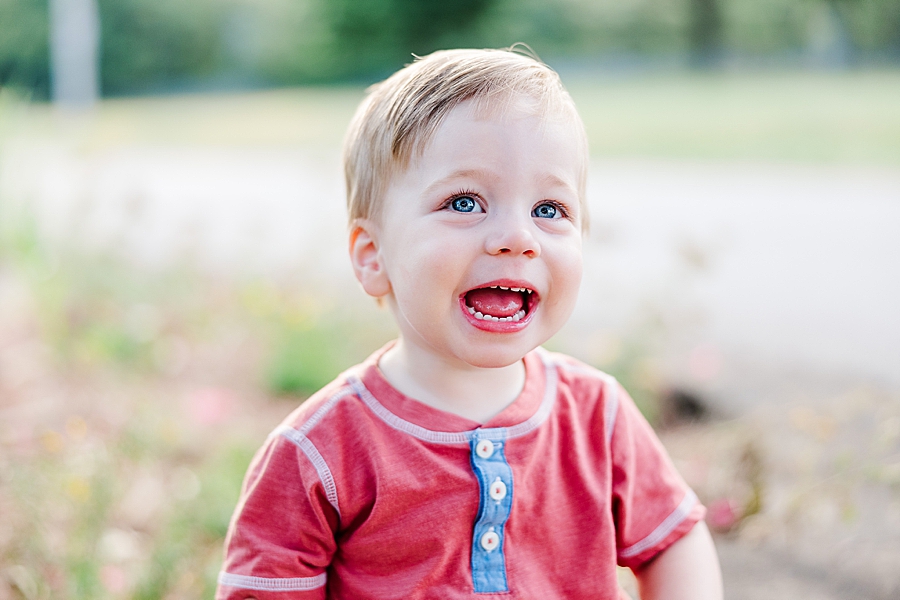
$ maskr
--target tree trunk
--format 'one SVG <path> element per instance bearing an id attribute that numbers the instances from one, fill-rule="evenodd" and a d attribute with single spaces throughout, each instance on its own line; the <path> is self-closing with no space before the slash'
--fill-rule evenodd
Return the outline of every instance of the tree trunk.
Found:
<path id="1" fill-rule="evenodd" d="M 721 51 L 723 22 L 718 0 L 689 0 L 689 45 L 691 62 L 694 66 L 703 67 L 714 66 L 719 60 Z"/>
<path id="2" fill-rule="evenodd" d="M 50 0 L 49 5 L 50 26 L 49 31 L 51 79 L 51 92 L 53 101 L 59 105 L 72 108 L 80 108 L 89 107 L 95 103 L 99 94 L 99 14 L 96 0 Z"/>

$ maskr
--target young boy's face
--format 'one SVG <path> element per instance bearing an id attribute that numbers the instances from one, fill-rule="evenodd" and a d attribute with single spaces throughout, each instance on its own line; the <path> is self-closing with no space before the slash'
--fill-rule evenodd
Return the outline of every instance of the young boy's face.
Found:
<path id="1" fill-rule="evenodd" d="M 381 271 L 362 284 L 370 294 L 386 297 L 396 319 L 405 344 L 442 360 L 479 367 L 502 367 L 516 362 L 559 330 L 573 309 L 581 279 L 581 209 L 578 192 L 582 156 L 574 123 L 562 117 L 543 118 L 527 100 L 514 100 L 509 109 L 493 114 L 480 111 L 469 101 L 449 112 L 420 157 L 413 159 L 407 170 L 393 178 L 384 198 L 381 215 L 369 228 L 373 241 L 372 255 Z"/>

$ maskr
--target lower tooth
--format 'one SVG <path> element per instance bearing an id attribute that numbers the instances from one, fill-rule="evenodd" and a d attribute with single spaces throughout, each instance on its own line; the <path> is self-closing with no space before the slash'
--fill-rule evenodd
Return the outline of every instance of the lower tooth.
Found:
<path id="1" fill-rule="evenodd" d="M 497 322 L 513 322 L 521 320 L 525 315 L 525 311 L 521 310 L 511 316 L 505 317 L 498 317 L 480 312 L 471 307 L 467 306 L 468 312 L 478 319 L 483 320 Z"/>

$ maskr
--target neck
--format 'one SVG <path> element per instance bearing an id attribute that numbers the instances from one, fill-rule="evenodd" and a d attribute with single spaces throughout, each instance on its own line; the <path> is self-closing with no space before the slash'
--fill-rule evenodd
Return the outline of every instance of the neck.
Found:
<path id="1" fill-rule="evenodd" d="M 403 394 L 434 408 L 456 414 L 480 423 L 485 423 L 498 414 L 515 400 L 522 391 L 525 381 L 524 362 L 520 360 L 508 366 L 499 368 L 481 368 L 458 362 L 450 363 L 427 352 L 416 351 L 401 339 L 381 357 L 378 364 L 388 382 Z"/>

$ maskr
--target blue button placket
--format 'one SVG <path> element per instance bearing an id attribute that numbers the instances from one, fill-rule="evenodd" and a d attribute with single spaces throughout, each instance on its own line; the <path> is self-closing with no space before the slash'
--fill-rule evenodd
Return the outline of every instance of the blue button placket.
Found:
<path id="1" fill-rule="evenodd" d="M 504 550 L 505 540 L 504 526 L 509 517 L 513 499 L 513 482 L 511 469 L 504 454 L 505 433 L 503 429 L 477 430 L 470 441 L 471 464 L 479 485 L 479 509 L 473 532 L 471 557 L 474 591 L 478 593 L 508 592 Z M 498 479 L 505 487 L 505 494 L 490 494 L 491 487 Z"/>

